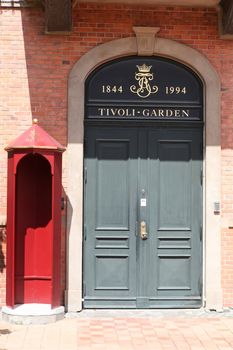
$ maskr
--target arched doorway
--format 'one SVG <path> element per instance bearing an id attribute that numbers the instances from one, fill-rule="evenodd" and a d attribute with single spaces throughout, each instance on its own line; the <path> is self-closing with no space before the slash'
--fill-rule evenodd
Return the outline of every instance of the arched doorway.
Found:
<path id="1" fill-rule="evenodd" d="M 220 248 L 220 217 L 214 214 L 213 203 L 220 200 L 220 120 L 219 107 L 220 85 L 218 76 L 208 60 L 197 51 L 187 46 L 171 40 L 156 38 L 156 44 L 152 56 L 168 57 L 189 67 L 201 77 L 205 88 L 204 115 L 205 119 L 203 189 L 204 187 L 203 206 L 203 240 L 204 244 L 203 261 L 203 305 L 209 308 L 219 309 L 222 305 Z M 136 38 L 126 38 L 113 41 L 96 47 L 83 56 L 72 69 L 69 80 L 69 127 L 68 164 L 69 169 L 68 184 L 69 205 L 68 210 L 68 271 L 68 280 L 66 293 L 67 309 L 71 311 L 81 310 L 82 306 L 82 251 L 83 229 L 83 212 L 82 208 L 83 198 L 83 132 L 85 84 L 86 78 L 95 68 L 108 61 L 122 57 L 138 54 Z"/>

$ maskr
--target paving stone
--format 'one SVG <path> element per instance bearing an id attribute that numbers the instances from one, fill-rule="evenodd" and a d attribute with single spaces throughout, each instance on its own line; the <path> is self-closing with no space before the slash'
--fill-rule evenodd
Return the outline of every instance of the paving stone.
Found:
<path id="1" fill-rule="evenodd" d="M 159 311 L 159 317 L 157 312 L 139 312 L 136 310 L 133 318 L 133 311 L 112 311 L 108 309 L 106 313 L 91 310 L 91 312 L 84 312 L 73 316 L 69 315 L 64 319 L 53 324 L 43 325 L 12 325 L 0 320 L 0 350 L 99 350 L 161 350 L 168 349 L 179 350 L 228 350 L 233 349 L 233 315 L 227 316 L 223 313 L 213 313 L 204 312 L 205 316 L 203 318 L 203 311 L 195 313 L 194 311 L 166 312 Z"/>

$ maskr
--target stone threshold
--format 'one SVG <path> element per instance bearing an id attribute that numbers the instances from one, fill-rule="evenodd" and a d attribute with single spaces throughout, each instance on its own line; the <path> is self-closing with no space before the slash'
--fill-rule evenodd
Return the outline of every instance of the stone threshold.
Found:
<path id="1" fill-rule="evenodd" d="M 55 308 L 51 308 L 51 304 L 36 304 L 28 304 L 16 305 L 12 308 L 5 306 L 2 309 L 2 320 L 10 323 L 23 325 L 36 324 L 44 324 L 51 323 L 55 322 L 64 318 L 64 307 L 62 306 Z"/>

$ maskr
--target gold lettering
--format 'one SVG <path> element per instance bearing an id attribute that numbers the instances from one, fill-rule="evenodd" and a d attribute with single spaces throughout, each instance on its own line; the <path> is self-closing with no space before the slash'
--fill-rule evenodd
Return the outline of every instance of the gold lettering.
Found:
<path id="1" fill-rule="evenodd" d="M 144 117 L 148 117 L 150 115 L 150 111 L 148 109 L 144 109 L 142 112 L 142 113 Z"/>
<path id="2" fill-rule="evenodd" d="M 189 110 L 182 110 L 182 116 L 185 117 L 189 117 Z"/>
<path id="3" fill-rule="evenodd" d="M 162 118 L 163 117 L 172 118 L 170 117 L 179 118 L 186 118 L 190 116 L 190 110 L 188 109 L 142 109 L 140 112 L 140 109 L 130 108 L 104 108 L 102 107 L 97 109 L 100 117 L 107 116 L 114 117 L 118 116 L 119 117 L 134 117 L 141 114 L 142 116 L 147 118 L 150 117 L 154 118 L 158 117 Z"/>
<path id="4" fill-rule="evenodd" d="M 105 108 L 98 108 L 99 113 L 100 111 L 100 116 L 104 116 L 104 114 Z"/>
<path id="5" fill-rule="evenodd" d="M 186 86 L 166 86 L 165 89 L 165 94 L 171 94 L 169 95 L 174 94 L 186 94 L 187 91 Z"/>
<path id="6" fill-rule="evenodd" d="M 124 116 L 125 114 L 125 110 L 123 109 L 118 109 L 118 116 Z"/>
<path id="7" fill-rule="evenodd" d="M 131 111 L 128 107 L 125 111 L 125 116 L 128 117 L 135 117 L 135 109 L 131 109 Z"/>
<path id="8" fill-rule="evenodd" d="M 152 110 L 149 116 L 152 117 L 157 117 L 157 113 L 155 109 L 152 109 Z"/>
<path id="9" fill-rule="evenodd" d="M 120 86 L 114 85 L 102 85 L 102 93 L 104 94 L 108 94 L 112 93 L 116 94 L 117 93 L 121 93 L 119 94 L 123 93 L 123 87 L 121 84 Z"/>
<path id="10" fill-rule="evenodd" d="M 111 111 L 111 115 L 114 116 L 117 114 L 117 109 L 115 108 L 116 109 L 111 108 L 110 111 Z"/>
<path id="11" fill-rule="evenodd" d="M 180 110 L 174 110 L 174 116 L 176 117 L 180 117 Z"/>
<path id="12" fill-rule="evenodd" d="M 170 109 L 166 109 L 166 117 L 172 117 L 173 115 L 173 111 Z"/>
<path id="13" fill-rule="evenodd" d="M 158 111 L 158 116 L 160 117 L 164 117 L 164 110 L 160 109 Z"/>

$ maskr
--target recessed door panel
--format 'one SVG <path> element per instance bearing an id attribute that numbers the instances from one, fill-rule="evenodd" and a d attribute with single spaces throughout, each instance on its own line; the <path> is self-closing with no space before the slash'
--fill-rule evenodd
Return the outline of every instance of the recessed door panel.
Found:
<path id="1" fill-rule="evenodd" d="M 95 289 L 102 290 L 129 290 L 129 256 L 121 254 L 116 255 L 111 253 L 110 255 L 103 254 L 101 255 L 96 255 L 96 282 Z"/>
<path id="2" fill-rule="evenodd" d="M 169 291 L 187 290 L 191 290 L 191 255 L 189 254 L 165 254 L 159 253 L 158 265 L 158 280 L 157 291 Z"/>
<path id="3" fill-rule="evenodd" d="M 159 225 L 158 230 L 177 229 L 177 228 L 186 230 L 191 227 L 190 218 L 191 212 L 190 208 L 191 200 L 191 174 L 190 161 L 191 157 L 190 142 L 186 141 L 173 141 L 168 140 L 166 141 L 159 141 L 158 145 L 159 173 Z"/>
<path id="4" fill-rule="evenodd" d="M 86 169 L 85 200 L 84 257 L 84 278 L 85 307 L 121 307 L 125 305 L 135 307 L 136 289 L 136 240 L 135 231 L 136 213 L 137 163 L 137 130 L 106 128 L 88 128 L 86 136 L 85 165 Z"/>
<path id="5" fill-rule="evenodd" d="M 129 219 L 128 215 L 129 207 L 129 165 L 127 160 L 129 159 L 129 141 L 111 140 L 97 140 L 96 145 L 97 157 L 98 161 L 96 163 L 97 168 L 96 172 L 97 176 L 97 223 L 96 230 L 107 230 L 110 228 L 114 230 L 129 230 Z"/>

